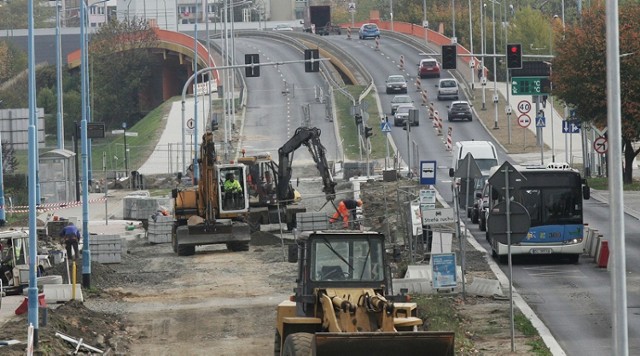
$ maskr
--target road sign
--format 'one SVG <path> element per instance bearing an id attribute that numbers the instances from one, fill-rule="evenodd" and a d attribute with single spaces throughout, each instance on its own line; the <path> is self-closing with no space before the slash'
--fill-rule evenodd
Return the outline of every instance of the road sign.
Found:
<path id="1" fill-rule="evenodd" d="M 385 121 L 381 123 L 380 127 L 382 132 L 385 133 L 390 133 L 391 131 L 391 129 L 389 123 L 386 121 Z"/>
<path id="2" fill-rule="evenodd" d="M 548 94 L 548 78 L 542 77 L 512 77 L 512 88 L 511 86 L 512 95 L 535 95 Z"/>
<path id="3" fill-rule="evenodd" d="M 456 258 L 455 253 L 447 253 L 445 254 L 432 254 L 431 256 L 432 274 L 433 278 L 432 282 L 435 289 L 444 288 L 453 288 L 457 286 L 457 277 Z"/>
<path id="4" fill-rule="evenodd" d="M 526 181 L 526 178 L 519 172 L 506 160 L 498 169 L 488 180 L 492 186 L 500 191 L 506 187 L 507 179 L 506 177 L 508 173 L 508 181 L 510 188 L 514 189 L 522 184 L 522 182 Z"/>
<path id="5" fill-rule="evenodd" d="M 422 210 L 422 225 L 435 225 L 444 224 L 455 223 L 454 212 L 453 208 L 448 208 L 444 209 L 428 209 Z"/>
<path id="6" fill-rule="evenodd" d="M 608 142 L 606 137 L 602 136 L 600 136 L 594 140 L 593 146 L 595 151 L 600 154 L 605 154 L 608 150 Z"/>
<path id="7" fill-rule="evenodd" d="M 608 127 L 604 127 L 603 129 L 600 129 L 594 126 L 592 126 L 592 127 L 596 134 L 598 134 L 600 136 L 604 136 L 607 131 L 608 131 Z"/>
<path id="8" fill-rule="evenodd" d="M 481 171 L 477 163 L 473 157 L 472 153 L 468 153 L 458 164 L 458 168 L 455 172 L 454 177 L 457 178 L 468 179 L 471 181 L 476 178 L 480 178 L 483 176 Z"/>
<path id="9" fill-rule="evenodd" d="M 125 132 L 125 136 L 132 137 L 136 137 L 138 136 L 138 132 L 131 132 L 127 131 L 129 132 Z"/>
<path id="10" fill-rule="evenodd" d="M 427 185 L 436 185 L 436 161 L 420 161 L 420 184 Z"/>
<path id="11" fill-rule="evenodd" d="M 356 11 L 356 4 L 354 2 L 350 2 L 348 5 L 348 11 L 353 13 L 354 12 Z"/>
<path id="12" fill-rule="evenodd" d="M 546 118 L 543 116 L 536 116 L 536 127 L 537 127 L 541 128 L 546 127 Z"/>
<path id="13" fill-rule="evenodd" d="M 436 200 L 436 194 L 437 194 L 435 189 L 422 189 L 424 190 L 420 190 L 419 196 L 421 205 L 422 204 L 435 204 Z"/>
<path id="14" fill-rule="evenodd" d="M 518 123 L 520 127 L 527 128 L 531 123 L 531 118 L 525 112 L 518 117 Z"/>
<path id="15" fill-rule="evenodd" d="M 565 133 L 572 134 L 576 133 L 580 133 L 581 125 L 580 121 L 574 120 L 562 120 L 562 132 Z"/>
<path id="16" fill-rule="evenodd" d="M 117 129 L 119 130 L 113 130 L 110 132 L 114 135 L 119 134 L 123 134 L 125 131 L 121 129 Z"/>
<path id="17" fill-rule="evenodd" d="M 528 211 L 523 205 L 517 202 L 510 201 L 509 216 L 506 215 L 506 202 L 504 201 L 496 205 L 492 210 L 487 221 L 488 229 L 490 233 L 490 239 L 504 244 L 508 244 L 507 233 L 507 219 L 510 219 L 510 227 L 511 231 L 510 241 L 512 245 L 520 242 L 527 236 L 530 226 L 531 219 Z"/>
<path id="18" fill-rule="evenodd" d="M 186 128 L 189 129 L 194 129 L 195 125 L 195 123 L 194 119 L 188 119 L 186 122 Z"/>
<path id="19" fill-rule="evenodd" d="M 517 107 L 519 112 L 523 114 L 525 114 L 529 113 L 532 107 L 530 102 L 527 100 L 523 100 L 519 102 Z"/>

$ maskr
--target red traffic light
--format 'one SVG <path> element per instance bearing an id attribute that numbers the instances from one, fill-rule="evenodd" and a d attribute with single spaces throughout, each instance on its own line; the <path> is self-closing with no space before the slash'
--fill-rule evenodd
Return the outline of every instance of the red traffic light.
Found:
<path id="1" fill-rule="evenodd" d="M 506 52 L 507 62 L 507 69 L 522 69 L 522 49 L 521 44 L 507 44 Z"/>

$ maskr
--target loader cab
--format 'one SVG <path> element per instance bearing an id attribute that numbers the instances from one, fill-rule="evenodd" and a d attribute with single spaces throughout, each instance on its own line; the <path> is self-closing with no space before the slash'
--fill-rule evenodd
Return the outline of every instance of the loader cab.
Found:
<path id="1" fill-rule="evenodd" d="M 28 264 L 29 258 L 28 254 L 29 250 L 29 245 L 28 232 L 24 231 L 9 231 L 0 233 L 0 266 L 0 279 L 2 280 L 3 290 L 9 294 L 21 293 L 23 287 L 28 284 L 28 274 L 29 268 Z"/>
<path id="2" fill-rule="evenodd" d="M 246 213 L 249 208 L 249 198 L 247 182 L 246 178 L 247 174 L 247 167 L 242 164 L 229 164 L 225 165 L 219 165 L 217 175 L 220 180 L 218 186 L 218 204 L 221 214 L 229 214 Z"/>

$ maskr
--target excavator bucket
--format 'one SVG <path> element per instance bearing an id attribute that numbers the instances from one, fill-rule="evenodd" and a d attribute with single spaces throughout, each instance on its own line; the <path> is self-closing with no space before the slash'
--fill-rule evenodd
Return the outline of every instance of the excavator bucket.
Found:
<path id="1" fill-rule="evenodd" d="M 357 333 L 315 333 L 315 356 L 347 355 L 354 356 L 390 355 L 403 355 L 410 356 L 414 355 L 429 356 L 454 356 L 454 332 L 359 332 Z"/>

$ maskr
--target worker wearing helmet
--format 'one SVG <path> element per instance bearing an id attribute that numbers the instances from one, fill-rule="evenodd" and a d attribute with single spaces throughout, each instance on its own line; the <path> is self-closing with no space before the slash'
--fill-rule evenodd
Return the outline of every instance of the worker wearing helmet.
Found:
<path id="1" fill-rule="evenodd" d="M 332 217 L 330 220 L 331 223 L 334 223 L 341 215 L 343 222 L 343 226 L 346 230 L 349 226 L 349 218 L 352 217 L 354 221 L 356 218 L 356 208 L 362 206 L 363 204 L 362 200 L 358 199 L 359 200 L 349 199 L 344 199 L 338 204 L 336 213 Z"/>

